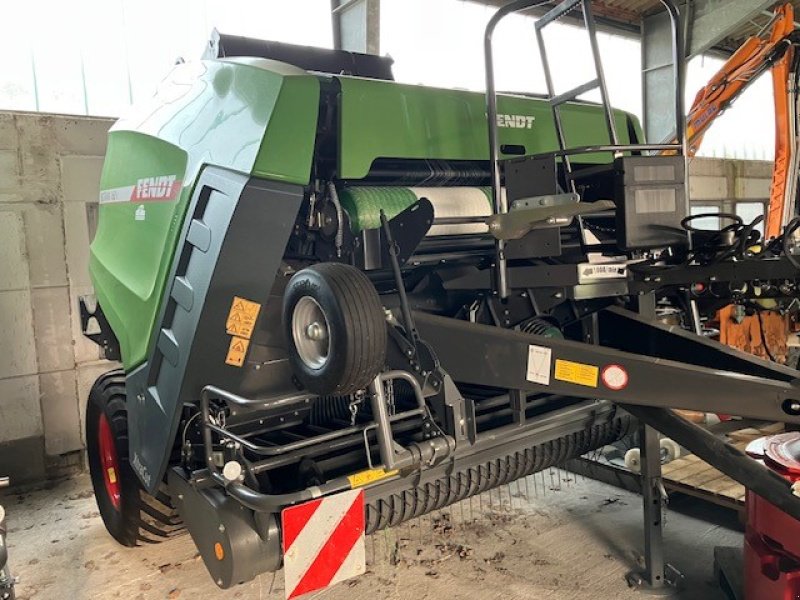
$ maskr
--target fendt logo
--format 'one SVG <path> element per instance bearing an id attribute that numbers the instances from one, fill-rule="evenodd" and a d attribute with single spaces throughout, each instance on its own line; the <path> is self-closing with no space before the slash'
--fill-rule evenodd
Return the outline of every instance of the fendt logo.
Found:
<path id="1" fill-rule="evenodd" d="M 152 201 L 171 201 L 177 199 L 180 193 L 182 182 L 176 175 L 166 175 L 141 178 L 133 185 L 105 189 L 100 191 L 99 200 L 101 204 L 133 202 L 138 203 Z"/>
<path id="2" fill-rule="evenodd" d="M 151 177 L 139 179 L 136 183 L 132 200 L 158 200 L 171 199 L 175 194 L 176 175 L 169 175 L 167 176 Z"/>
<path id="3" fill-rule="evenodd" d="M 497 116 L 497 127 L 503 128 L 532 129 L 535 120 L 535 116 L 523 115 L 499 114 Z"/>

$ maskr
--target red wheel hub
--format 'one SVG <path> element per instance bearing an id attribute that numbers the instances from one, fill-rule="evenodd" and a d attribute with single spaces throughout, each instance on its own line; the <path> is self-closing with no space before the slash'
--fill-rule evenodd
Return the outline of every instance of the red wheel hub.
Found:
<path id="1" fill-rule="evenodd" d="M 109 423 L 105 414 L 101 414 L 99 421 L 98 440 L 100 457 L 106 491 L 115 509 L 120 510 L 121 492 L 119 477 L 119 467 L 117 454 L 113 434 Z"/>

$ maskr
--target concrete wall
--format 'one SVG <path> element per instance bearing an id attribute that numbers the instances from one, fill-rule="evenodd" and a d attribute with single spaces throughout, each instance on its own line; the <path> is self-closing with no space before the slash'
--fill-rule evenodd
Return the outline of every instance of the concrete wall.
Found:
<path id="1" fill-rule="evenodd" d="M 92 292 L 87 270 L 89 241 L 96 221 L 98 185 L 109 119 L 55 116 L 41 114 L 0 112 L 0 474 L 11 474 L 17 483 L 55 476 L 82 465 L 83 447 L 83 414 L 88 390 L 97 376 L 114 365 L 100 359 L 98 348 L 80 335 L 77 296 Z M 691 165 L 691 192 L 698 203 L 711 200 L 729 203 L 737 199 L 765 199 L 768 194 L 771 163 L 695 159 Z"/>
<path id="2" fill-rule="evenodd" d="M 108 129 L 113 120 L 0 112 L 0 474 L 11 475 L 16 483 L 56 475 L 81 464 L 84 444 L 82 414 L 88 389 L 98 374 L 112 367 L 110 362 L 102 361 L 97 347 L 81 336 L 77 297 L 92 291 L 87 269 L 90 232 L 95 223 L 99 180 Z"/>
<path id="3" fill-rule="evenodd" d="M 700 204 L 721 202 L 723 210 L 727 212 L 734 212 L 732 205 L 739 201 L 766 201 L 769 197 L 773 163 L 768 161 L 727 160 L 695 158 L 690 162 L 690 197 L 693 203 Z"/>

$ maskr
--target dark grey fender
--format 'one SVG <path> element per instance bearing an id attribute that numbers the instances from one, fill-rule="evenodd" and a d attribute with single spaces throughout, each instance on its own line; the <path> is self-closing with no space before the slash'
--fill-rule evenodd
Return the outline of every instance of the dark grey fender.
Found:
<path id="1" fill-rule="evenodd" d="M 147 362 L 127 375 L 130 456 L 132 465 L 148 491 L 154 492 L 163 478 L 173 447 L 183 404 L 198 402 L 202 386 L 215 385 L 239 393 L 254 395 L 291 388 L 291 373 L 283 350 L 282 329 L 274 326 L 274 319 L 279 319 L 283 277 L 279 273 L 287 242 L 292 231 L 304 192 L 301 186 L 255 179 L 209 166 L 201 173 L 188 210 L 161 308 L 158 331 L 154 335 Z M 231 338 L 226 332 L 226 323 L 234 295 L 262 304 L 244 366 L 239 367 L 225 364 Z"/>

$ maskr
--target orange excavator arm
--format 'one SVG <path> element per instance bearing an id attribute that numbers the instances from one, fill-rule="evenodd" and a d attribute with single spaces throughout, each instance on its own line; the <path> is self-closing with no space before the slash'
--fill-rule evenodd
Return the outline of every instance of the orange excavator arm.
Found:
<path id="1" fill-rule="evenodd" d="M 766 214 L 765 239 L 778 236 L 789 215 L 796 184 L 789 181 L 794 177 L 792 166 L 794 158 L 793 92 L 790 88 L 791 67 L 799 38 L 794 26 L 794 9 L 789 2 L 776 9 L 768 36 L 763 34 L 749 37 L 698 93 L 687 116 L 686 135 L 689 156 L 694 156 L 700 147 L 705 133 L 711 125 L 759 75 L 771 68 L 775 101 L 776 135 L 775 162 L 768 209 Z"/>
<path id="2" fill-rule="evenodd" d="M 796 49 L 795 44 L 789 44 L 782 56 L 776 60 L 772 67 L 772 71 L 776 127 L 774 164 L 769 203 L 765 216 L 765 226 L 764 235 L 765 239 L 777 237 L 791 216 L 790 212 L 793 208 L 792 201 L 796 192 L 796 182 L 789 181 L 796 176 L 796 169 L 791 168 L 795 157 L 795 132 L 792 114 L 795 103 L 789 100 L 795 94 L 790 88 L 791 74 L 791 67 Z M 770 40 L 774 44 L 784 44 L 794 30 L 794 18 L 792 5 L 786 4 L 778 10 L 784 14 L 783 20 L 776 21 Z"/>

